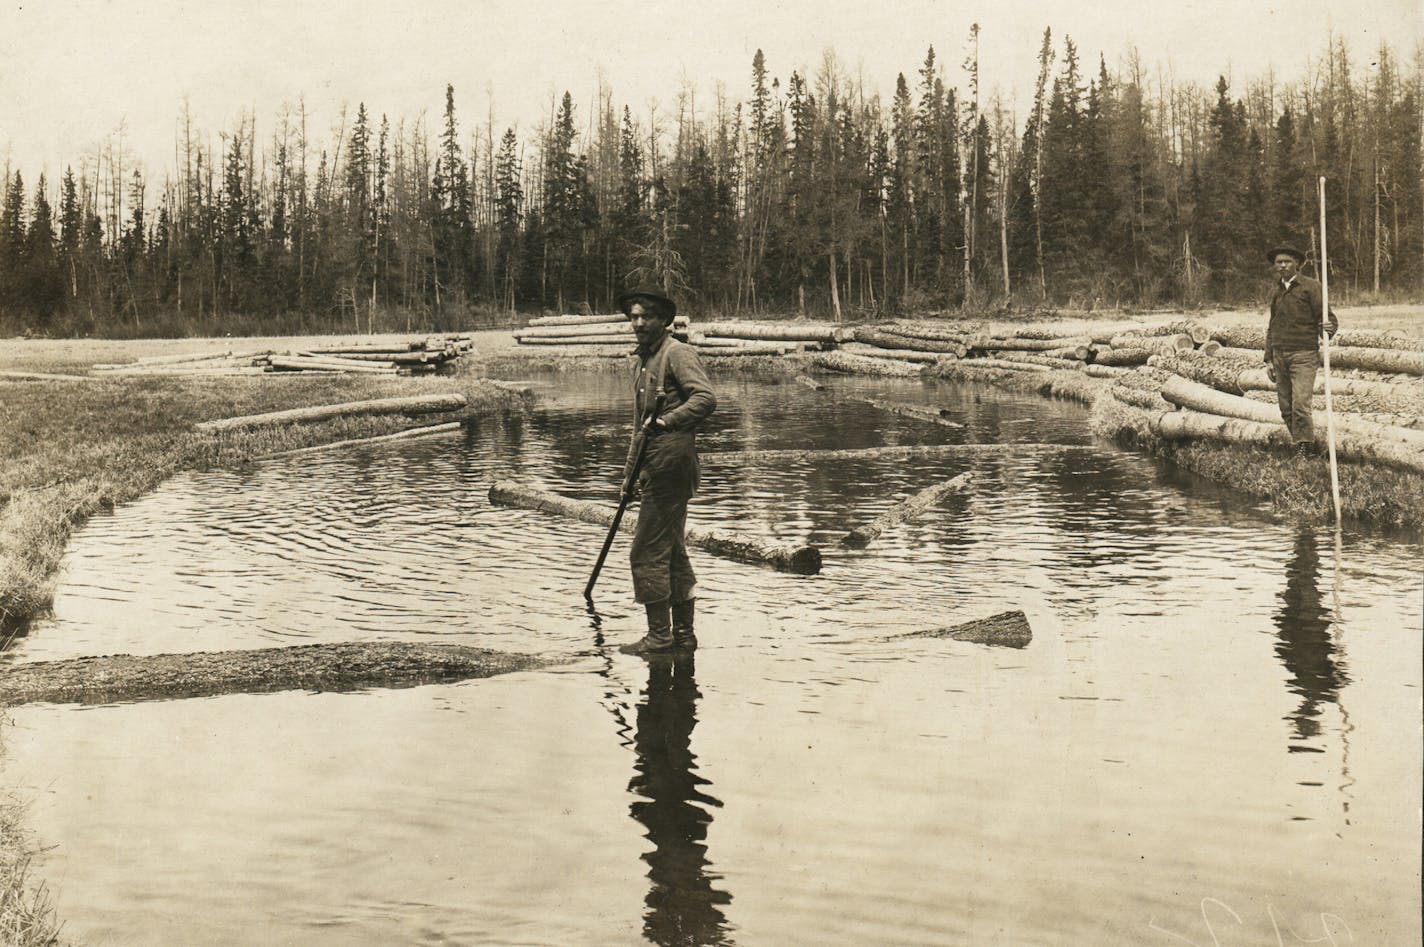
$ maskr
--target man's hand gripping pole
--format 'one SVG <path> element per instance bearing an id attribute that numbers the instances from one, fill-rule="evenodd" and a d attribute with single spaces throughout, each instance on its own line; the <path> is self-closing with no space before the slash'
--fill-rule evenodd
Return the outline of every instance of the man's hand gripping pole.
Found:
<path id="1" fill-rule="evenodd" d="M 628 470 L 621 487 L 619 504 L 584 591 L 584 598 L 591 603 L 593 590 L 629 503 L 633 496 L 645 457 L 648 440 L 653 434 L 654 426 L 660 415 L 666 400 L 666 394 L 661 392 L 656 397 L 650 411 L 636 434 L 637 439 L 633 461 Z"/>

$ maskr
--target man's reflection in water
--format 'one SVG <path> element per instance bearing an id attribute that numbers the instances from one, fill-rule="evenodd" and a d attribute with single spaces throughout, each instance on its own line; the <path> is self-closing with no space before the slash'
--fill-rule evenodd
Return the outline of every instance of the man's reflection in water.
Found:
<path id="1" fill-rule="evenodd" d="M 1275 648 L 1289 674 L 1289 689 L 1301 697 L 1301 706 L 1289 717 L 1293 721 L 1296 737 L 1307 740 L 1320 734 L 1320 703 L 1338 701 L 1339 691 L 1349 680 L 1337 656 L 1331 632 L 1331 618 L 1319 590 L 1319 557 L 1316 534 L 1303 526 L 1296 534 L 1294 552 L 1286 567 L 1286 582 L 1282 596 L 1283 604 L 1275 616 L 1279 640 Z"/>
<path id="2" fill-rule="evenodd" d="M 628 787 L 641 798 L 630 805 L 631 815 L 646 828 L 646 837 L 656 847 L 645 856 L 650 882 L 643 932 L 650 941 L 662 945 L 697 945 L 726 943 L 726 919 L 718 906 L 729 903 L 732 896 L 713 887 L 718 876 L 710 871 L 705 842 L 712 807 L 721 807 L 721 802 L 701 790 L 710 783 L 696 774 L 696 758 L 690 748 L 690 736 L 696 724 L 696 703 L 699 698 L 692 656 L 650 658 L 648 684 L 636 712 L 635 750 L 637 754 L 636 773 Z"/>

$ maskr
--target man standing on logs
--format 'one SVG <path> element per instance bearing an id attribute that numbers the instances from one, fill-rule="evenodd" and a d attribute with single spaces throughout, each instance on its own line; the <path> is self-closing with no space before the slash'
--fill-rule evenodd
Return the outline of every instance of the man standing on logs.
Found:
<path id="1" fill-rule="evenodd" d="M 670 335 L 677 309 L 673 300 L 652 292 L 632 292 L 619 297 L 618 304 L 637 336 L 639 363 L 634 392 L 636 430 L 628 461 L 631 467 L 640 432 L 648 438 L 636 489 L 642 498 L 630 555 L 635 599 L 645 607 L 649 632 L 640 640 L 619 648 L 626 653 L 651 656 L 695 649 L 694 618 L 695 576 L 688 556 L 684 534 L 687 506 L 700 481 L 695 439 L 696 428 L 715 410 L 716 400 L 706 374 L 694 350 Z M 651 424 L 646 420 L 659 391 L 667 396 L 661 413 Z"/>
<path id="2" fill-rule="evenodd" d="M 1339 326 L 1334 312 L 1324 312 L 1321 283 L 1298 273 L 1306 256 L 1293 246 L 1279 246 L 1267 252 L 1277 280 L 1269 305 L 1269 318 L 1264 353 L 1267 375 L 1276 386 L 1280 411 L 1298 454 L 1309 454 L 1315 450 L 1312 415 L 1314 386 L 1319 358 L 1321 332 L 1333 337 Z"/>

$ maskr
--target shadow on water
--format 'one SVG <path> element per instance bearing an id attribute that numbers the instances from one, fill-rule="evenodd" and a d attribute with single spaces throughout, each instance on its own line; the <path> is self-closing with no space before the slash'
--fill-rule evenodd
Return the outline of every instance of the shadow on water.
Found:
<path id="1" fill-rule="evenodd" d="M 636 711 L 634 741 L 637 759 L 628 790 L 640 797 L 630 804 L 630 815 L 641 824 L 654 849 L 642 856 L 648 865 L 649 890 L 645 899 L 644 935 L 658 945 L 726 944 L 727 922 L 720 906 L 730 903 L 731 895 L 715 886 L 721 878 L 712 871 L 705 842 L 713 810 L 723 804 L 705 791 L 711 784 L 697 773 L 696 756 L 691 749 L 691 734 L 697 723 L 696 708 L 699 695 L 693 657 L 656 658 L 648 662 L 648 682 Z"/>
<path id="2" fill-rule="evenodd" d="M 1321 734 L 1320 717 L 1322 704 L 1339 702 L 1340 690 L 1350 682 L 1344 665 L 1337 653 L 1332 616 L 1320 592 L 1320 558 L 1316 530 L 1301 526 L 1295 534 L 1293 551 L 1285 569 L 1285 585 L 1280 595 L 1281 605 L 1274 615 L 1278 639 L 1275 650 L 1289 675 L 1287 687 L 1302 699 L 1299 707 L 1289 715 L 1296 739 L 1309 742 Z M 1314 746 L 1292 744 L 1291 752 L 1323 752 Z"/>

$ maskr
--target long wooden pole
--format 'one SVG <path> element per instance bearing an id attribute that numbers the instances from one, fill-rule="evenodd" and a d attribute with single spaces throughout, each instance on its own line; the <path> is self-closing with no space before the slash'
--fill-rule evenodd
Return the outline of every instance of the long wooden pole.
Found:
<path id="1" fill-rule="evenodd" d="M 1336 451 L 1331 382 L 1329 316 L 1329 276 L 1326 231 L 1326 177 L 1321 175 L 1318 184 L 1319 195 L 1322 305 L 1319 330 L 1322 338 L 1325 407 L 1327 426 L 1327 440 L 1332 493 L 1337 531 L 1341 523 L 1341 506 Z"/>
<path id="2" fill-rule="evenodd" d="M 633 461 L 628 470 L 620 491 L 620 501 L 584 591 L 584 596 L 591 606 L 593 590 L 637 485 L 637 480 L 645 459 L 648 441 L 652 434 L 651 430 L 664 406 L 667 395 L 659 391 L 646 418 L 634 435 L 638 438 Z"/>

